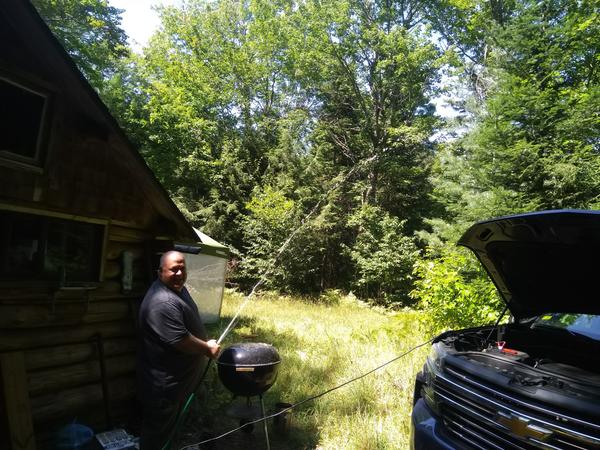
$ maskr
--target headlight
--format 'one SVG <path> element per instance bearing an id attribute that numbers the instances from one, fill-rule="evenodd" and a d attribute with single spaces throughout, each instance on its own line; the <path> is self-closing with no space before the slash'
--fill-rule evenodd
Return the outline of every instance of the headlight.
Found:
<path id="1" fill-rule="evenodd" d="M 422 397 L 427 404 L 435 413 L 440 413 L 435 399 L 434 392 L 434 382 L 435 378 L 442 370 L 444 357 L 447 353 L 446 347 L 441 341 L 432 345 L 431 348 L 430 353 L 426 361 L 423 371 L 423 378 Z"/>
<path id="2" fill-rule="evenodd" d="M 445 344 L 441 342 L 437 342 L 431 346 L 430 353 L 427 360 L 427 364 L 430 365 L 431 372 L 437 373 L 442 371 L 442 364 L 443 359 L 447 354 L 447 350 Z"/>

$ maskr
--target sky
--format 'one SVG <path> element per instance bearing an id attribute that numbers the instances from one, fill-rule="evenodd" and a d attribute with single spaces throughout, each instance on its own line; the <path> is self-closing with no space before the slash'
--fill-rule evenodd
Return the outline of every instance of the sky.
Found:
<path id="1" fill-rule="evenodd" d="M 121 25 L 129 37 L 129 43 L 135 51 L 140 51 L 143 46 L 145 46 L 153 32 L 159 28 L 160 22 L 157 13 L 151 8 L 154 6 L 167 6 L 180 4 L 180 0 L 109 0 L 109 4 L 114 7 L 124 10 L 122 14 L 122 21 Z"/>

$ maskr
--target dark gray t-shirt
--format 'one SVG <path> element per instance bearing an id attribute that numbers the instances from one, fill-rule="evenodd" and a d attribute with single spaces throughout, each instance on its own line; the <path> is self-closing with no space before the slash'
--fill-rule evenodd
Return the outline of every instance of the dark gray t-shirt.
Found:
<path id="1" fill-rule="evenodd" d="M 190 394 L 198 381 L 206 361 L 205 356 L 198 354 L 187 354 L 179 351 L 173 346 L 187 335 L 191 334 L 203 340 L 207 339 L 206 332 L 201 320 L 197 307 L 185 287 L 178 293 L 170 289 L 158 279 L 151 286 L 143 299 L 139 313 L 138 359 L 139 394 L 142 402 L 150 396 L 160 396 L 177 401 Z"/>

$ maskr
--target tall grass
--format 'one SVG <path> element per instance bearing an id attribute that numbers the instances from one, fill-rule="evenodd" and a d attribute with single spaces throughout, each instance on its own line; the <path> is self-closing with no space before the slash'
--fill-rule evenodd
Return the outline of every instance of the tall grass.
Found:
<path id="1" fill-rule="evenodd" d="M 427 339 L 419 312 L 408 310 L 393 312 L 373 309 L 350 297 L 328 296 L 326 304 L 302 299 L 263 294 L 251 300 L 242 313 L 240 321 L 223 343 L 223 348 L 237 342 L 263 342 L 271 344 L 276 348 L 282 359 L 276 384 L 265 394 L 266 409 L 277 402 L 296 403 L 339 385 L 389 361 Z M 409 447 L 409 428 L 415 374 L 422 365 L 428 350 L 425 346 L 380 370 L 314 400 L 304 403 L 292 411 L 290 431 L 284 436 L 271 436 L 271 449 L 403 449 Z M 218 434 L 224 428 L 227 405 L 231 403 L 231 396 L 220 383 L 215 371 L 210 371 L 207 381 L 208 391 L 203 410 L 206 418 Z M 228 291 L 224 299 L 221 323 L 211 330 L 214 336 L 219 335 L 245 298 L 240 294 Z M 222 448 L 234 448 L 234 444 L 230 443 Z"/>

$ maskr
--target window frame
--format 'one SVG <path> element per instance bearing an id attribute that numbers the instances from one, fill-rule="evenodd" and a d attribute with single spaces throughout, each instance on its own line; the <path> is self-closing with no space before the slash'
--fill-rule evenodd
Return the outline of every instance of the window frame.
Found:
<path id="1" fill-rule="evenodd" d="M 93 280 L 77 281 L 72 281 L 66 280 L 66 284 L 62 284 L 60 280 L 50 279 L 35 275 L 30 278 L 18 279 L 5 279 L 0 278 L 0 287 L 22 286 L 24 284 L 41 287 L 48 286 L 53 286 L 59 289 L 75 287 L 90 287 L 97 286 L 104 281 L 105 258 L 110 224 L 109 220 L 98 219 L 56 212 L 40 210 L 14 205 L 8 205 L 0 203 L 0 212 L 3 213 L 36 216 L 45 221 L 45 228 L 49 221 L 56 220 L 102 226 L 98 233 L 98 243 L 97 260 L 92 262 L 96 267 L 94 274 Z"/>
<path id="2" fill-rule="evenodd" d="M 50 125 L 52 114 L 53 94 L 49 89 L 41 86 L 42 83 L 31 81 L 20 76 L 0 70 L 0 81 L 14 86 L 22 90 L 36 95 L 43 98 L 43 104 L 37 138 L 35 148 L 34 156 L 30 157 L 9 151 L 0 149 L 0 164 L 9 167 L 33 170 L 38 172 L 42 172 L 49 143 Z"/>

